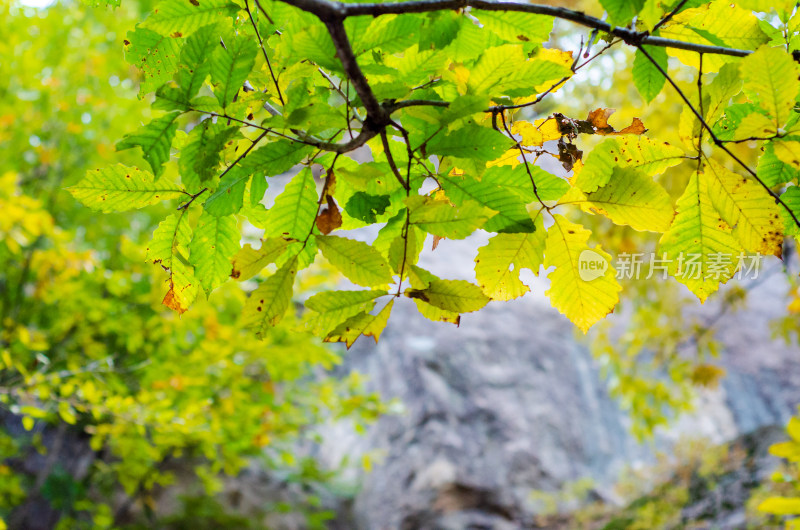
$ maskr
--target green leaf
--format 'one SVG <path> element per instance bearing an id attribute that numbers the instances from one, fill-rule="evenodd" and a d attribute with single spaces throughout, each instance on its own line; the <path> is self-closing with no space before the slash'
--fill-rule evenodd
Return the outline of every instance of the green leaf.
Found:
<path id="1" fill-rule="evenodd" d="M 451 239 L 463 239 L 482 226 L 494 212 L 472 201 L 466 201 L 460 207 L 455 207 L 446 200 L 439 200 L 426 196 L 412 196 L 405 201 L 410 211 L 410 223 L 417 225 L 423 230 L 435 235 Z"/>
<path id="2" fill-rule="evenodd" d="M 291 39 L 282 39 L 278 50 L 281 54 L 286 56 L 286 64 L 302 61 L 310 61 L 331 71 L 342 72 L 342 65 L 337 59 L 335 46 L 326 28 L 320 24 L 316 22 L 303 31 L 293 34 Z"/>
<path id="3" fill-rule="evenodd" d="M 607 139 L 593 149 L 575 180 L 575 185 L 584 192 L 590 193 L 607 184 L 613 173 L 614 167 L 634 168 L 649 176 L 662 173 L 666 169 L 680 163 L 684 156 L 684 152 L 679 148 L 666 143 L 658 142 L 643 136 L 624 136 L 616 138 Z"/>
<path id="4" fill-rule="evenodd" d="M 446 135 L 437 135 L 427 143 L 427 153 L 462 158 L 472 158 L 484 161 L 492 160 L 497 158 L 514 144 L 499 132 L 487 127 L 482 127 L 475 124 L 468 124 Z"/>
<path id="5" fill-rule="evenodd" d="M 257 45 L 250 37 L 239 36 L 225 39 L 225 46 L 216 48 L 210 59 L 211 67 L 210 71 L 212 83 L 216 85 L 215 94 L 220 105 L 224 108 L 231 104 L 253 69 L 258 51 Z"/>
<path id="6" fill-rule="evenodd" d="M 445 310 L 432 305 L 420 298 L 413 298 L 414 302 L 421 315 L 430 320 L 436 322 L 440 321 L 452 323 L 456 325 L 460 325 L 460 315 L 458 312 Z M 407 275 L 413 289 L 423 290 L 428 287 L 432 281 L 440 279 L 428 271 L 416 265 L 411 265 L 407 270 Z"/>
<path id="7" fill-rule="evenodd" d="M 165 200 L 176 199 L 185 193 L 167 178 L 154 179 L 152 173 L 119 164 L 113 166 L 86 172 L 85 178 L 67 189 L 78 201 L 94 210 L 103 212 L 124 211 L 141 208 Z"/>
<path id="8" fill-rule="evenodd" d="M 535 91 L 535 87 L 551 81 L 555 81 L 572 75 L 572 71 L 565 65 L 546 60 L 534 59 L 527 59 L 523 52 L 523 47 L 518 45 L 505 45 L 487 49 L 475 66 L 471 69 L 467 85 L 469 93 L 479 95 L 490 95 L 494 97 L 499 95 L 516 96 L 528 96 Z"/>
<path id="9" fill-rule="evenodd" d="M 231 258 L 239 251 L 239 242 L 240 236 L 236 219 L 232 216 L 222 217 L 217 217 L 207 212 L 203 212 L 200 217 L 193 237 L 189 247 L 190 251 L 190 261 L 194 266 L 196 276 L 208 294 L 223 283 L 230 277 L 232 270 Z"/>
<path id="10" fill-rule="evenodd" d="M 705 118 L 707 123 L 712 124 L 716 122 L 722 115 L 727 107 L 731 99 L 740 93 L 743 85 L 739 71 L 739 64 L 733 63 L 724 65 L 711 83 L 706 87 L 704 87 L 704 93 L 707 97 L 708 101 L 704 102 L 705 110 Z"/>
<path id="11" fill-rule="evenodd" d="M 449 198 L 455 205 L 460 206 L 466 201 L 473 201 L 479 204 L 497 212 L 484 224 L 483 229 L 492 232 L 515 233 L 529 233 L 535 230 L 534 224 L 526 209 L 524 200 L 512 191 L 482 180 L 478 180 L 467 176 L 452 176 L 445 174 L 440 174 L 437 179 Z"/>
<path id="12" fill-rule="evenodd" d="M 478 18 L 483 27 L 491 31 L 505 41 L 519 43 L 532 43 L 538 46 L 550 39 L 550 34 L 553 28 L 553 18 L 529 13 L 493 11 L 487 11 L 476 9 L 471 9 L 470 14 Z"/>
<path id="13" fill-rule="evenodd" d="M 240 162 L 239 166 L 250 174 L 265 175 L 269 177 L 279 175 L 289 170 L 302 161 L 311 150 L 309 146 L 294 142 L 281 140 L 273 142 L 253 151 Z"/>
<path id="14" fill-rule="evenodd" d="M 510 300 L 521 296 L 529 291 L 529 287 L 522 282 L 519 277 L 521 269 L 526 268 L 537 274 L 544 257 L 546 234 L 541 216 L 536 218 L 536 232 L 524 234 L 499 234 L 491 238 L 487 245 L 479 248 L 475 263 L 476 279 L 483 292 L 493 300 Z"/>
<path id="15" fill-rule="evenodd" d="M 267 177 L 258 175 L 253 177 L 250 187 L 250 203 L 251 207 L 255 207 L 259 205 L 264 198 L 268 187 Z"/>
<path id="16" fill-rule="evenodd" d="M 389 206 L 390 202 L 388 195 L 372 195 L 359 191 L 352 195 L 348 200 L 345 206 L 345 210 L 347 214 L 366 223 L 372 224 L 377 222 L 377 215 L 382 215 Z"/>
<path id="17" fill-rule="evenodd" d="M 356 284 L 368 287 L 389 284 L 392 280 L 392 274 L 391 269 L 379 252 L 366 243 L 341 237 L 315 235 L 318 246 L 324 257 L 351 281 Z"/>
<path id="18" fill-rule="evenodd" d="M 732 172 L 713 160 L 709 160 L 705 176 L 708 181 L 708 191 L 712 204 L 725 222 L 733 229 L 732 234 L 747 251 L 768 255 L 781 256 L 783 227 L 779 206 L 765 189 L 753 179 Z"/>
<path id="19" fill-rule="evenodd" d="M 782 161 L 775 154 L 773 142 L 767 142 L 764 147 L 764 152 L 759 159 L 757 169 L 757 176 L 770 187 L 772 187 L 792 181 L 798 176 L 798 171 L 790 165 Z"/>
<path id="20" fill-rule="evenodd" d="M 708 182 L 702 173 L 693 173 L 683 194 L 676 204 L 677 213 L 669 230 L 662 237 L 659 244 L 660 252 L 669 259 L 668 270 L 677 280 L 687 286 L 703 303 L 711 293 L 718 290 L 720 282 L 724 283 L 733 276 L 742 247 L 731 234 L 731 230 L 721 218 L 712 204 L 708 192 Z"/>
<path id="21" fill-rule="evenodd" d="M 261 247 L 257 250 L 253 248 L 250 244 L 246 244 L 231 260 L 231 277 L 239 281 L 244 281 L 249 279 L 259 273 L 268 265 L 275 262 L 279 257 L 285 253 L 292 241 L 279 238 L 268 238 L 261 242 Z"/>
<path id="22" fill-rule="evenodd" d="M 236 170 L 240 168 L 234 168 L 225 175 L 220 181 L 219 188 L 204 202 L 204 209 L 209 213 L 215 216 L 219 217 L 231 215 L 239 212 L 242 208 L 245 189 L 250 176 L 246 173 L 241 171 Z"/>
<path id="23" fill-rule="evenodd" d="M 241 319 L 242 326 L 254 328 L 259 336 L 264 336 L 270 328 L 282 320 L 290 304 L 293 293 L 293 285 L 297 270 L 297 257 L 288 261 L 251 293 L 244 307 Z"/>
<path id="24" fill-rule="evenodd" d="M 388 15 L 372 19 L 367 27 L 363 32 L 352 36 L 352 47 L 355 54 L 359 55 L 374 49 L 379 49 L 385 53 L 390 54 L 399 53 L 419 41 L 419 32 L 423 19 L 413 15 Z"/>
<path id="25" fill-rule="evenodd" d="M 206 119 L 192 129 L 188 136 L 187 142 L 180 151 L 179 166 L 182 181 L 190 191 L 196 192 L 208 181 L 218 173 L 222 152 L 228 143 L 239 135 L 239 127 L 227 127 L 222 123 L 213 123 L 211 119 Z"/>
<path id="26" fill-rule="evenodd" d="M 233 16 L 240 8 L 229 0 L 162 0 L 155 8 L 152 13 L 140 26 L 150 29 L 163 35 L 187 37 L 195 31 L 205 26 L 219 21 L 227 17 Z"/>
<path id="27" fill-rule="evenodd" d="M 797 96 L 800 91 L 800 70 L 789 54 L 783 49 L 763 46 L 752 54 L 741 60 L 740 70 L 744 83 L 744 90 L 755 95 L 754 99 L 769 115 L 772 119 L 776 129 L 785 126 L 793 110 Z"/>
<path id="28" fill-rule="evenodd" d="M 608 263 L 611 257 L 598 247 L 592 249 L 586 244 L 591 232 L 559 215 L 554 215 L 554 225 L 547 230 L 544 267 L 556 267 L 549 275 L 550 288 L 545 294 L 549 296 L 552 305 L 568 318 L 585 333 L 593 325 L 611 312 L 619 300 L 618 292 L 622 289 L 615 277 L 615 271 Z M 589 270 L 587 265 L 593 262 L 604 262 L 606 269 Z M 596 275 L 586 275 L 586 271 L 599 273 Z"/>
<path id="29" fill-rule="evenodd" d="M 796 186 L 791 186 L 781 195 L 781 199 L 791 211 L 796 218 L 800 219 L 800 188 Z M 795 236 L 795 237 L 800 236 L 800 228 L 792 217 L 788 213 L 784 207 L 780 207 L 780 211 L 785 228 L 785 234 Z"/>
<path id="30" fill-rule="evenodd" d="M 615 223 L 621 225 L 630 225 L 634 230 L 645 231 L 664 232 L 669 229 L 674 213 L 670 196 L 660 185 L 637 169 L 627 168 L 614 168 L 612 175 L 607 185 L 587 195 L 590 209 L 606 216 Z"/>
<path id="31" fill-rule="evenodd" d="M 627 26 L 644 6 L 645 0 L 600 0 L 601 4 L 608 14 L 610 23 L 616 26 Z"/>
<path id="32" fill-rule="evenodd" d="M 361 313 L 369 313 L 374 306 L 376 299 L 389 293 L 384 290 L 366 290 L 364 291 L 331 291 L 318 293 L 308 299 L 305 303 L 305 307 L 318 314 L 310 317 L 307 323 L 308 328 L 316 335 L 326 335 L 352 317 Z"/>
<path id="33" fill-rule="evenodd" d="M 304 240 L 313 227 L 317 212 L 317 204 L 318 198 L 313 175 L 310 169 L 304 168 L 288 183 L 281 194 L 277 197 L 274 205 L 267 213 L 266 224 L 270 234 L 288 237 L 300 240 Z"/>
<path id="34" fill-rule="evenodd" d="M 404 293 L 407 297 L 420 300 L 440 309 L 457 313 L 471 312 L 479 310 L 491 300 L 482 291 L 480 287 L 463 280 L 448 280 L 432 279 L 424 289 L 409 288 Z"/>
<path id="35" fill-rule="evenodd" d="M 148 124 L 142 127 L 135 133 L 127 135 L 115 145 L 118 151 L 141 146 L 143 158 L 149 163 L 155 176 L 159 177 L 164 171 L 163 164 L 169 160 L 171 147 L 177 128 L 175 121 L 180 112 L 171 112 L 153 120 Z"/>
<path id="36" fill-rule="evenodd" d="M 760 28 L 759 21 L 752 13 L 731 2 L 716 0 L 697 7 L 685 10 L 672 18 L 671 22 L 661 27 L 659 33 L 661 37 L 692 43 L 721 46 L 739 49 L 754 50 L 769 39 Z M 738 60 L 732 57 L 717 55 L 703 54 L 703 72 L 716 72 L 726 63 Z M 668 49 L 668 53 L 679 58 L 684 64 L 695 68 L 699 66 L 698 54 L 692 50 Z"/>
<path id="37" fill-rule="evenodd" d="M 536 185 L 536 190 L 539 198 L 544 201 L 560 199 L 570 188 L 570 184 L 564 179 L 548 172 L 537 166 L 528 165 L 528 169 L 522 164 L 512 168 L 507 166 L 493 167 L 488 169 L 480 179 L 487 184 L 493 184 L 510 190 L 517 194 L 527 203 L 538 202 L 537 196 L 533 191 L 533 186 L 531 182 L 531 175 Z M 532 175 L 528 174 L 529 169 Z"/>
<path id="38" fill-rule="evenodd" d="M 139 97 L 154 91 L 160 86 L 171 79 L 178 66 L 178 59 L 181 48 L 181 39 L 167 37 L 137 25 L 136 30 L 127 32 L 125 47 L 126 60 L 140 69 L 143 75 L 139 87 Z"/>
<path id="39" fill-rule="evenodd" d="M 220 45 L 220 31 L 217 24 L 211 24 L 201 28 L 190 36 L 187 40 L 181 51 L 179 68 L 175 78 L 185 98 L 189 100 L 195 97 L 211 71 L 211 65 L 208 59 Z"/>
<path id="40" fill-rule="evenodd" d="M 645 102 L 650 103 L 661 91 L 666 81 L 665 77 L 641 51 L 637 48 L 632 68 L 632 73 L 634 84 Z M 666 48 L 662 47 L 644 46 L 645 50 L 656 62 L 666 73 L 668 66 L 668 59 Z"/>
<path id="41" fill-rule="evenodd" d="M 427 235 L 418 228 L 410 224 L 404 236 L 402 230 L 391 243 L 388 250 L 388 262 L 394 271 L 399 274 L 409 266 L 417 263 L 420 254 L 423 249 L 425 241 Z"/>
<path id="42" fill-rule="evenodd" d="M 181 314 L 185 312 L 196 298 L 199 288 L 192 266 L 188 261 L 189 253 L 188 248 L 192 235 L 185 209 L 180 213 L 171 215 L 161 222 L 154 232 L 152 239 L 147 248 L 147 256 L 149 260 L 160 265 L 169 270 L 169 289 L 161 303 Z"/>
<path id="43" fill-rule="evenodd" d="M 186 208 L 179 213 L 172 214 L 162 221 L 155 230 L 152 238 L 147 248 L 147 259 L 156 264 L 160 263 L 164 268 L 171 268 L 175 259 L 187 260 L 188 256 L 187 248 L 192 236 L 192 230 L 185 215 Z"/>
<path id="44" fill-rule="evenodd" d="M 376 343 L 387 324 L 394 302 L 393 298 L 387 305 L 383 307 L 379 313 L 375 315 L 365 312 L 360 313 L 350 318 L 328 334 L 324 340 L 327 342 L 345 342 L 348 350 L 360 336 L 372 336 Z"/>

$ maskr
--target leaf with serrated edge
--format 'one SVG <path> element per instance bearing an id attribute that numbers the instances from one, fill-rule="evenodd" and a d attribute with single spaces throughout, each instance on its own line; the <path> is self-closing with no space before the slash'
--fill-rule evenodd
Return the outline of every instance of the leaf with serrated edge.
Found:
<path id="1" fill-rule="evenodd" d="M 192 266 L 188 261 L 188 246 L 192 236 L 192 231 L 189 225 L 185 209 L 179 213 L 171 215 L 161 222 L 154 232 L 153 237 L 147 249 L 147 256 L 149 260 L 160 265 L 169 271 L 169 288 L 163 300 L 163 304 L 181 314 L 186 311 L 197 296 L 199 285 L 194 275 Z"/>
<path id="2" fill-rule="evenodd" d="M 360 313 L 350 318 L 327 335 L 324 340 L 326 342 L 345 342 L 348 350 L 356 340 L 361 336 L 372 336 L 377 344 L 381 334 L 386 327 L 394 302 L 393 298 L 376 316 L 366 312 Z"/>
<path id="3" fill-rule="evenodd" d="M 190 245 L 190 262 L 195 266 L 195 275 L 200 281 L 206 292 L 210 292 L 228 279 L 232 270 L 231 259 L 239 249 L 239 232 L 237 222 L 234 216 L 217 217 L 204 211 L 200 218 Z"/>
<path id="4" fill-rule="evenodd" d="M 635 86 L 645 102 L 650 103 L 661 91 L 666 81 L 665 77 L 647 57 L 639 50 L 637 50 L 635 56 L 631 72 Z M 666 71 L 668 66 L 668 56 L 665 48 L 660 47 L 644 46 L 648 54 Z"/>
<path id="5" fill-rule="evenodd" d="M 352 282 L 367 287 L 389 284 L 392 279 L 391 269 L 379 252 L 367 244 L 363 242 L 336 236 L 324 236 L 315 236 L 318 245 L 324 257 Z"/>
<path id="6" fill-rule="evenodd" d="M 680 163 L 684 158 L 684 150 L 666 143 L 655 141 L 643 136 L 626 136 L 605 140 L 594 148 L 587 158 L 575 181 L 575 185 L 584 192 L 592 192 L 607 184 L 615 167 L 628 167 L 637 169 L 650 176 L 661 173 L 666 169 Z"/>
<path id="7" fill-rule="evenodd" d="M 630 225 L 634 230 L 661 232 L 668 230 L 674 215 L 671 199 L 668 193 L 650 177 L 637 170 L 629 168 L 614 168 L 612 176 L 607 185 L 587 195 L 589 209 L 605 215 L 615 223 L 621 225 Z"/>
<path id="8" fill-rule="evenodd" d="M 450 311 L 434 306 L 418 297 L 413 299 L 420 314 L 431 321 L 449 322 L 455 324 L 456 326 L 460 325 L 460 314 L 454 311 Z M 431 281 L 440 279 L 438 277 L 426 270 L 416 265 L 412 265 L 406 269 L 407 271 L 407 276 L 412 288 L 421 290 L 427 288 Z"/>
<path id="9" fill-rule="evenodd" d="M 261 247 L 256 250 L 250 244 L 246 244 L 233 258 L 231 262 L 231 278 L 241 281 L 248 280 L 260 272 L 268 265 L 275 262 L 286 250 L 292 241 L 279 238 L 268 238 L 261 242 Z"/>
<path id="10" fill-rule="evenodd" d="M 800 70 L 790 54 L 780 48 L 773 48 L 765 45 L 741 61 L 740 70 L 744 83 L 744 90 L 757 96 L 756 100 L 770 116 L 774 124 L 774 130 L 784 126 L 788 120 L 794 107 L 796 98 L 800 92 Z"/>
<path id="11" fill-rule="evenodd" d="M 211 67 L 210 71 L 212 82 L 216 85 L 215 94 L 220 104 L 224 108 L 231 104 L 249 75 L 253 68 L 258 51 L 256 43 L 247 37 L 236 37 L 227 39 L 224 47 L 217 47 L 210 60 Z"/>
<path id="12" fill-rule="evenodd" d="M 437 200 L 431 197 L 423 196 L 412 196 L 405 201 L 410 210 L 410 223 L 418 226 L 422 229 L 432 234 L 450 239 L 463 239 L 482 226 L 494 211 L 480 205 L 472 201 L 464 201 L 461 206 L 455 207 L 445 200 Z"/>
<path id="13" fill-rule="evenodd" d="M 733 228 L 732 235 L 737 238 L 745 250 L 762 254 L 781 256 L 782 246 L 783 223 L 781 219 L 779 206 L 765 189 L 753 179 L 734 173 L 713 160 L 709 160 L 705 174 L 708 184 L 708 192 L 712 204 L 725 222 Z"/>
<path id="14" fill-rule="evenodd" d="M 202 0 L 194 3 L 188 0 L 162 0 L 155 8 L 152 13 L 140 26 L 151 29 L 163 35 L 174 35 L 186 37 L 200 28 L 234 15 L 240 8 L 228 0 Z"/>
<path id="15" fill-rule="evenodd" d="M 424 289 L 408 289 L 404 294 L 409 298 L 421 300 L 441 309 L 458 313 L 477 311 L 486 305 L 490 300 L 478 286 L 464 280 L 448 280 L 432 279 Z"/>
<path id="16" fill-rule="evenodd" d="M 330 291 L 317 293 L 306 301 L 305 307 L 315 313 L 308 318 L 307 327 L 316 335 L 324 336 L 354 316 L 362 312 L 367 313 L 373 309 L 376 299 L 389 293 L 384 290 L 367 290 L 365 291 Z"/>
<path id="17" fill-rule="evenodd" d="M 676 204 L 677 213 L 669 230 L 661 238 L 659 244 L 659 255 L 665 254 L 668 261 L 668 272 L 686 286 L 703 302 L 734 274 L 739 254 L 743 248 L 731 234 L 731 230 L 719 215 L 713 206 L 709 197 L 707 180 L 703 174 L 693 173 L 683 194 Z M 714 256 L 726 256 L 731 263 L 711 266 Z M 699 255 L 699 268 L 687 265 L 693 254 Z M 679 270 L 681 254 L 684 258 L 683 270 Z M 709 274 L 711 268 L 715 269 L 714 274 Z"/>
<path id="18" fill-rule="evenodd" d="M 313 175 L 310 169 L 304 168 L 286 185 L 282 193 L 276 198 L 275 203 L 268 211 L 265 222 L 270 234 L 278 235 L 303 240 L 307 235 L 313 224 L 317 214 L 317 206 L 318 197 Z"/>
<path id="19" fill-rule="evenodd" d="M 602 258 L 608 264 L 610 256 L 597 247 L 591 248 L 586 244 L 591 232 L 580 225 L 572 223 L 560 215 L 554 215 L 554 225 L 547 230 L 544 266 L 548 268 L 552 266 L 556 269 L 549 274 L 550 288 L 545 294 L 549 297 L 552 305 L 568 318 L 585 333 L 594 324 L 612 312 L 619 299 L 620 286 L 615 277 L 615 270 L 609 265 L 602 275 L 588 281 L 581 278 L 581 264 L 588 260 L 581 260 L 581 254 L 585 251 L 593 252 L 589 255 L 596 259 Z"/>
<path id="20" fill-rule="evenodd" d="M 475 260 L 475 271 L 477 281 L 484 293 L 494 300 L 510 300 L 521 296 L 529 291 L 529 287 L 522 282 L 519 277 L 522 268 L 526 268 L 537 274 L 543 261 L 546 235 L 541 217 L 537 217 L 535 231 L 527 234 L 497 234 L 489 240 L 488 244 L 478 249 L 478 254 Z"/>
<path id="21" fill-rule="evenodd" d="M 155 180 L 150 172 L 144 171 L 137 168 L 117 164 L 106 168 L 88 171 L 84 179 L 67 189 L 76 199 L 86 206 L 94 210 L 104 212 L 119 212 L 142 208 L 166 200 L 174 199 L 183 196 L 184 192 L 167 178 Z"/>
<path id="22" fill-rule="evenodd" d="M 273 326 L 282 320 L 290 304 L 293 293 L 293 285 L 297 270 L 297 258 L 293 258 L 287 262 L 261 284 L 256 290 L 252 292 L 246 303 L 241 316 L 242 326 L 254 328 L 259 336 L 263 336 Z"/>
<path id="23" fill-rule="evenodd" d="M 141 147 L 143 157 L 149 164 L 156 178 L 161 176 L 164 170 L 163 164 L 169 160 L 171 146 L 177 130 L 177 124 L 174 119 L 178 118 L 179 112 L 172 112 L 153 120 L 146 125 L 141 127 L 137 132 L 127 135 L 115 145 L 118 152 L 119 151 L 136 147 Z"/>

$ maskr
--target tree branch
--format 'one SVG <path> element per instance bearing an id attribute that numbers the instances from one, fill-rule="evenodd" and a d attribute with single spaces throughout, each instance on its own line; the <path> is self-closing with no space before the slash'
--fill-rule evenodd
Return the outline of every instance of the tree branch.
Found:
<path id="1" fill-rule="evenodd" d="M 745 163 L 730 150 L 726 146 L 724 142 L 719 139 L 700 113 L 664 69 L 650 55 L 641 45 L 637 47 L 642 53 L 658 70 L 672 86 L 697 118 L 704 129 L 708 132 L 710 137 L 716 146 L 723 150 L 727 154 L 740 166 L 750 174 L 766 191 L 774 200 L 776 204 L 780 204 L 792 218 L 797 226 L 800 227 L 800 221 L 794 213 L 778 195 L 770 189 L 770 187 Z"/>
<path id="2" fill-rule="evenodd" d="M 602 20 L 571 9 L 547 5 L 518 3 L 511 1 L 473 0 L 414 0 L 386 3 L 376 3 L 348 4 L 326 0 L 280 0 L 286 3 L 315 15 L 327 24 L 333 22 L 341 23 L 345 18 L 353 16 L 377 16 L 391 14 L 423 13 L 435 11 L 463 9 L 469 7 L 490 11 L 518 12 L 545 15 L 565 20 L 618 37 L 627 43 L 635 46 L 644 45 L 675 48 L 704 53 L 736 56 L 740 57 L 749 55 L 752 51 L 692 43 L 652 36 L 647 32 L 639 32 L 630 29 L 613 26 Z"/>
<path id="3" fill-rule="evenodd" d="M 379 103 L 358 64 L 343 24 L 343 19 L 323 20 L 324 21 L 335 46 L 337 55 L 344 69 L 367 112 L 367 118 L 364 124 L 366 129 L 369 125 L 369 121 L 373 122 L 372 125 L 381 128 L 388 124 L 389 116 L 385 108 Z M 316 2 L 322 0 L 311 0 Z"/>
<path id="4" fill-rule="evenodd" d="M 269 58 L 264 47 L 262 38 L 261 37 L 256 22 L 252 15 L 249 5 L 248 0 L 245 0 L 245 8 L 254 30 L 266 63 L 272 80 L 276 89 L 281 105 L 285 106 L 285 102 L 283 98 L 282 93 L 275 75 Z"/>

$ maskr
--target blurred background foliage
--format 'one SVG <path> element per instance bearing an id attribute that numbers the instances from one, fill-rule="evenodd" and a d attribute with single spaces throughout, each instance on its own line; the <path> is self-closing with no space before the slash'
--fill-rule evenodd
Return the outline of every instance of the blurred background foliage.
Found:
<path id="1" fill-rule="evenodd" d="M 77 203 L 64 190 L 88 170 L 121 160 L 113 146 L 123 132 L 148 119 L 149 103 L 137 99 L 137 72 L 123 61 L 123 39 L 149 6 L 147 0 L 108 10 L 65 0 L 43 9 L 6 2 L 0 9 L 5 38 L 0 39 L 0 332 L 0 527 L 23 527 L 32 519 L 46 528 L 49 519 L 60 528 L 102 528 L 138 523 L 152 528 L 155 506 L 150 492 L 170 487 L 206 501 L 191 503 L 171 520 L 214 528 L 226 520 L 223 509 L 208 503 L 221 488 L 220 476 L 234 476 L 253 459 L 307 488 L 306 505 L 281 508 L 303 512 L 317 525 L 327 516 L 314 506 L 314 489 L 327 487 L 331 476 L 291 449 L 304 439 L 314 440 L 313 425 L 346 416 L 362 427 L 383 411 L 376 396 L 365 393 L 357 375 L 344 380 L 311 376 L 338 363 L 338 354 L 285 322 L 260 341 L 236 323 L 246 294 L 232 283 L 181 317 L 161 305 L 166 272 L 145 262 L 145 248 L 157 220 L 167 215 L 158 209 L 99 217 Z M 175 462 L 193 471 L 190 477 L 176 477 Z M 85 447 L 81 454 L 65 454 L 65 446 Z M 311 289 L 321 278 L 310 275 L 305 286 Z"/>
<path id="2" fill-rule="evenodd" d="M 185 504 L 157 523 L 163 527 L 246 527 L 253 520 L 237 518 L 213 500 L 222 487 L 221 476 L 235 476 L 254 459 L 269 469 L 279 469 L 308 492 L 300 505 L 279 507 L 304 514 L 310 526 L 322 527 L 329 514 L 320 508 L 315 492 L 323 488 L 336 492 L 335 474 L 319 469 L 312 459 L 294 455 L 298 442 L 315 439 L 314 425 L 337 418 L 350 417 L 359 429 L 387 410 L 375 395 L 364 393 L 358 376 L 342 380 L 318 376 L 340 360 L 336 353 L 285 321 L 260 342 L 236 323 L 246 294 L 232 282 L 181 317 L 160 305 L 166 273 L 145 262 L 145 248 L 157 220 L 167 215 L 162 206 L 126 214 L 98 215 L 76 203 L 64 190 L 91 168 L 132 161 L 133 152 L 115 153 L 114 144 L 124 133 L 151 119 L 149 102 L 137 99 L 137 72 L 123 60 L 123 39 L 152 6 L 149 0 L 127 0 L 114 10 L 63 0 L 44 9 L 24 6 L 15 0 L 0 7 L 5 32 L 0 42 L 0 456 L 0 528 L 20 526 L 35 513 L 62 528 L 149 527 L 159 512 L 153 492 L 173 488 L 185 495 Z M 698 302 L 677 282 L 628 281 L 618 311 L 629 317 L 604 323 L 588 337 L 614 394 L 631 414 L 633 431 L 644 439 L 690 406 L 696 388 L 716 385 L 725 372 L 713 362 L 720 348 L 711 322 L 686 310 Z M 667 142 L 682 142 L 676 120 L 683 106 L 673 92 L 665 90 L 648 107 L 631 83 L 631 50 L 617 45 L 531 112 L 541 117 L 557 111 L 581 120 L 592 108 L 617 108 L 611 124 L 627 124 L 636 116 Z M 644 528 L 665 524 L 687 500 L 688 481 L 674 480 L 669 488 L 642 500 L 630 517 Z M 654 251 L 658 235 L 617 227 L 597 215 L 591 227 L 594 242 L 636 253 Z M 773 453 L 790 461 L 758 497 L 765 500 L 775 491 L 789 499 L 798 492 L 798 432 Z M 794 275 L 788 275 L 787 316 L 774 324 L 774 333 L 795 342 L 800 328 L 798 289 Z M 684 476 L 706 476 L 730 455 L 695 447 L 680 459 L 693 470 Z M 741 306 L 748 295 L 748 285 L 731 285 L 718 299 L 720 315 Z M 684 186 L 692 168 L 687 165 L 660 181 L 676 198 Z M 577 49 L 581 38 L 560 22 L 554 38 L 561 49 Z M 691 94 L 697 72 L 687 68 L 675 71 L 678 82 Z M 66 457 L 62 450 L 65 440 L 79 440 L 86 451 Z M 322 270 L 304 278 L 308 290 L 329 279 Z M 742 143 L 736 154 L 754 164 L 753 148 Z M 190 478 L 176 474 L 176 461 L 192 471 Z M 786 265 L 769 263 L 782 274 Z M 799 509 L 792 503 L 774 509 Z"/>

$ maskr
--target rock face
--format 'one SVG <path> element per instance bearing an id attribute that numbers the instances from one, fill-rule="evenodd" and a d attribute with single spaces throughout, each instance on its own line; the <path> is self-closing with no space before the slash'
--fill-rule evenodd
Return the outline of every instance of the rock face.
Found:
<path id="1" fill-rule="evenodd" d="M 346 355 L 343 370 L 365 373 L 371 387 L 388 399 L 397 398 L 405 405 L 404 413 L 383 417 L 364 437 L 357 437 L 340 427 L 330 427 L 319 456 L 333 464 L 346 454 L 356 458 L 369 451 L 378 453 L 378 463 L 369 474 L 352 471 L 361 488 L 351 514 L 358 528 L 374 530 L 415 529 L 512 529 L 532 527 L 536 509 L 531 490 L 557 490 L 566 483 L 589 476 L 594 481 L 596 498 L 615 501 L 610 488 L 622 467 L 649 460 L 654 447 L 641 445 L 628 433 L 626 417 L 608 395 L 587 347 L 576 339 L 574 327 L 539 295 L 530 295 L 512 302 L 490 305 L 477 314 L 463 316 L 460 327 L 426 321 L 409 300 L 398 300 L 387 330 L 377 345 L 362 338 Z M 701 395 L 697 414 L 682 419 L 673 429 L 659 436 L 654 445 L 665 448 L 683 434 L 702 435 L 720 443 L 765 425 L 785 424 L 800 401 L 800 352 L 769 338 L 768 321 L 783 312 L 784 283 L 778 275 L 759 286 L 747 310 L 725 317 L 716 327 L 727 346 L 719 362 L 729 372 L 719 389 Z M 469 247 L 445 243 L 425 266 L 446 277 L 468 277 L 470 272 L 453 270 L 456 265 L 470 266 Z M 536 284 L 533 291 L 543 293 L 543 285 Z M 711 316 L 714 307 L 703 308 Z"/>

